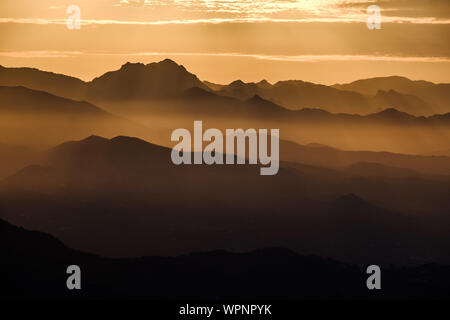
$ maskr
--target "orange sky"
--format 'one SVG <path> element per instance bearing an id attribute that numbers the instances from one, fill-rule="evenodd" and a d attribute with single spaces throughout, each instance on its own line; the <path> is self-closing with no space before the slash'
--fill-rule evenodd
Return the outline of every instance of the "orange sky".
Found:
<path id="1" fill-rule="evenodd" d="M 381 0 L 375 1 L 353 0 L 256 0 L 140 0 L 100 0 L 94 1 L 78 0 L 1 0 L 0 5 L 0 64 L 7 66 L 28 66 L 72 75 L 89 80 L 128 61 L 149 63 L 169 57 L 182 64 L 202 79 L 226 84 L 238 78 L 247 81 L 297 79 L 329 84 L 376 76 L 399 75 L 438 82 L 450 82 L 450 4 L 448 0 L 421 1 L 417 0 Z M 81 12 L 81 29 L 71 31 L 65 26 L 68 15 L 66 9 L 69 4 L 79 5 Z M 365 24 L 368 17 L 366 10 L 370 4 L 377 4 L 381 10 L 381 29 L 369 30 Z"/>

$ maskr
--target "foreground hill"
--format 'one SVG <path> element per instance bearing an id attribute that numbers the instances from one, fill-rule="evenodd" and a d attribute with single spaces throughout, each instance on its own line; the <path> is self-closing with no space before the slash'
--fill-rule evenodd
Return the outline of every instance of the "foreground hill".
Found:
<path id="1" fill-rule="evenodd" d="M 6 276 L 0 289 L 0 296 L 8 299 L 35 298 L 95 299 L 100 298 L 139 298 L 164 300 L 183 299 L 204 299 L 208 300 L 241 299 L 380 299 L 417 299 L 446 298 L 450 293 L 450 270 L 449 266 L 428 265 L 412 268 L 382 268 L 382 291 L 368 291 L 365 285 L 366 274 L 364 268 L 314 256 L 304 256 L 285 249 L 264 249 L 243 253 L 232 253 L 224 251 L 197 253 L 175 257 L 148 257 L 132 259 L 107 259 L 70 249 L 54 237 L 44 233 L 18 228 L 0 219 L 0 272 Z M 82 271 L 82 291 L 68 291 L 65 286 L 67 274 L 65 272 L 68 266 L 73 264 L 80 266 Z"/>

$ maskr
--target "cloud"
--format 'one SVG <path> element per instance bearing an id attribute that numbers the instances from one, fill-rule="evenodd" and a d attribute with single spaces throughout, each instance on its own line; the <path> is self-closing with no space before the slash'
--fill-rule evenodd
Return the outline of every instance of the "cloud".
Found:
<path id="1" fill-rule="evenodd" d="M 0 56 L 6 57 L 23 58 L 70 58 L 76 56 L 122 56 L 124 57 L 137 56 L 141 57 L 146 56 L 170 56 L 223 57 L 236 57 L 251 58 L 260 60 L 294 62 L 301 62 L 354 61 L 374 61 L 397 62 L 427 62 L 431 63 L 438 62 L 450 62 L 450 57 L 436 57 L 414 56 L 400 56 L 378 55 L 281 55 L 251 54 L 234 52 L 214 53 L 178 52 L 130 52 L 126 53 L 108 52 L 100 52 L 60 51 L 0 51 Z"/>
<path id="2" fill-rule="evenodd" d="M 365 22 L 367 18 L 366 8 L 372 4 L 380 5 L 382 12 L 382 23 L 442 24 L 450 24 L 450 7 L 447 0 L 296 0 L 146 0 L 99 0 L 97 1 L 80 1 L 80 6 L 84 24 L 115 24 L 154 25 L 158 24 L 231 23 L 237 22 L 241 23 L 276 22 L 295 22 L 299 23 L 322 22 L 339 22 L 346 23 Z M 29 23 L 42 24 L 63 24 L 67 16 L 46 7 L 37 5 L 36 1 L 24 0 L 24 5 L 18 6 L 16 0 L 1 0 L 0 5 L 2 16 L 1 22 Z M 64 4 L 60 4 L 60 8 L 64 8 Z"/>
<path id="3" fill-rule="evenodd" d="M 422 17 L 432 17 L 440 19 L 450 19 L 450 5 L 448 0 L 370 0 L 349 0 L 339 4 L 340 7 L 346 9 L 355 9 L 361 11 L 366 9 L 370 5 L 378 5 L 382 10 L 384 15 L 393 16 L 397 16 L 413 18 Z"/>
<path id="4" fill-rule="evenodd" d="M 262 23 L 266 22 L 281 23 L 365 23 L 367 19 L 367 15 L 347 15 L 344 20 L 343 17 L 314 17 L 294 19 L 282 18 L 260 18 L 256 17 L 240 18 L 216 18 L 194 19 L 154 20 L 156 21 L 150 21 L 102 19 L 81 19 L 81 25 L 159 25 L 182 24 L 209 24 L 232 23 Z M 418 17 L 420 18 L 404 17 L 391 16 L 382 18 L 381 23 L 400 23 L 423 24 L 450 24 L 450 19 L 439 19 L 432 17 Z M 66 19 L 21 18 L 0 18 L 0 23 L 36 24 L 66 24 Z"/>

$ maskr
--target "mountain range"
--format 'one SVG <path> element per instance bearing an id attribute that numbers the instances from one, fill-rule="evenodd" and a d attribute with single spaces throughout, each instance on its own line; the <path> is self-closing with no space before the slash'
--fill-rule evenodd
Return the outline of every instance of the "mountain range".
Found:
<path id="1" fill-rule="evenodd" d="M 204 81 L 167 58 L 157 64 L 128 63 L 89 82 L 66 76 L 27 68 L 0 68 L 0 218 L 21 226 L 49 233 L 75 249 L 111 257 L 126 257 L 186 254 L 193 251 L 210 251 L 219 248 L 240 252 L 267 247 L 281 247 L 307 254 L 315 254 L 353 263 L 370 263 L 375 259 L 381 263 L 416 264 L 430 261 L 447 263 L 449 250 L 450 158 L 446 157 L 450 143 L 450 113 L 446 103 L 448 86 L 396 77 L 369 79 L 342 85 L 327 86 L 292 80 L 272 84 L 266 81 L 248 84 L 238 80 L 226 86 Z M 170 133 L 177 128 L 192 128 L 193 120 L 204 120 L 204 128 L 280 128 L 280 170 L 274 177 L 259 176 L 259 166 L 250 165 L 228 166 L 176 166 L 170 160 Z"/>
<path id="2" fill-rule="evenodd" d="M 447 155 L 450 138 L 450 113 L 416 116 L 391 108 L 371 113 L 372 108 L 362 100 L 364 93 L 345 91 L 336 88 L 297 81 L 284 81 L 273 85 L 265 81 L 255 84 L 246 84 L 238 80 L 230 86 L 215 86 L 201 81 L 193 74 L 171 60 L 167 59 L 158 63 L 147 64 L 127 63 L 118 70 L 109 72 L 89 82 L 28 68 L 0 68 L 0 109 L 2 125 L 0 129 L 0 143 L 35 148 L 44 149 L 67 140 L 80 139 L 92 134 L 110 137 L 119 135 L 136 136 L 167 146 L 172 145 L 169 139 L 172 129 L 191 126 L 194 120 L 202 119 L 211 127 L 223 128 L 238 127 L 280 128 L 284 139 L 303 144 L 318 143 L 349 150 L 389 151 L 398 153 Z M 294 101 L 310 100 L 306 106 L 318 106 L 311 101 L 330 100 L 330 110 L 347 110 L 343 106 L 359 108 L 362 114 L 332 113 L 323 109 L 305 108 L 294 110 L 269 100 L 277 100 L 267 92 L 289 96 L 292 92 Z M 420 98 L 416 99 L 409 94 L 399 95 L 391 89 L 386 92 L 378 91 L 377 96 L 384 101 L 393 100 L 410 104 L 409 110 L 423 110 Z M 254 88 L 241 96 L 229 88 Z M 351 97 L 352 103 L 345 97 Z"/>
<path id="3" fill-rule="evenodd" d="M 444 113 L 448 112 L 448 103 L 450 96 L 450 84 L 446 83 L 435 84 L 431 82 L 420 80 L 411 80 L 405 77 L 393 76 L 388 77 L 381 77 L 359 80 L 346 84 L 337 84 L 333 86 L 338 89 L 354 91 L 366 95 L 374 95 L 381 91 L 382 92 L 392 92 L 393 97 L 391 99 L 395 100 L 404 99 L 404 96 L 418 106 L 428 106 L 433 113 Z M 422 110 L 422 114 L 426 114 L 426 112 Z M 400 100 L 396 104 L 400 105 Z M 392 105 L 396 107 L 400 106 Z"/>
<path id="4" fill-rule="evenodd" d="M 279 174 L 271 177 L 259 176 L 257 166 L 175 166 L 170 161 L 170 149 L 148 143 L 139 139 L 127 137 L 109 139 L 93 136 L 81 141 L 67 142 L 48 151 L 37 161 L 14 174 L 0 184 L 0 196 L 1 218 L 22 226 L 48 232 L 77 249 L 114 257 L 152 255 L 170 255 L 221 248 L 240 251 L 262 247 L 281 246 L 301 252 L 320 254 L 345 261 L 364 263 L 371 259 L 409 264 L 419 261 L 445 261 L 449 234 L 446 211 L 449 206 L 450 178 L 423 174 L 410 170 L 363 163 L 337 168 L 320 167 L 293 162 L 282 162 Z M 371 249 L 361 251 L 361 245 Z M 96 237 L 85 237 L 93 233 Z"/>
<path id="5" fill-rule="evenodd" d="M 144 137 L 152 133 L 151 129 L 137 123 L 111 113 L 85 101 L 77 101 L 57 96 L 47 92 L 30 89 L 22 86 L 12 87 L 0 86 L 0 141 L 11 146 L 36 147 L 48 147 L 69 139 L 81 138 L 94 133 L 109 136 L 116 135 L 120 133 L 124 134 L 139 135 Z"/>
<path id="6" fill-rule="evenodd" d="M 353 265 L 319 257 L 302 255 L 285 249 L 277 248 L 263 249 L 242 253 L 233 253 L 219 250 L 172 257 L 146 257 L 130 259 L 110 259 L 74 250 L 55 238 L 45 233 L 20 228 L 0 219 L 0 273 L 7 275 L 0 288 L 0 298 L 9 300 L 26 298 L 53 299 L 116 299 L 121 298 L 156 299 L 165 301 L 187 299 L 199 299 L 211 301 L 226 299 L 386 299 L 440 299 L 448 297 L 450 284 L 450 266 L 429 264 L 416 267 L 400 268 L 388 267 L 383 269 L 383 290 L 374 292 L 366 289 L 365 284 L 366 275 L 364 268 Z M 81 282 L 82 290 L 67 291 L 65 284 L 68 276 L 65 272 L 68 266 L 74 264 L 79 265 L 81 269 Z"/>
<path id="7" fill-rule="evenodd" d="M 114 101 L 123 101 L 150 100 L 175 97 L 194 87 L 209 91 L 217 95 L 232 97 L 244 101 L 256 95 L 288 109 L 297 110 L 304 108 L 318 108 L 334 113 L 344 113 L 367 114 L 381 111 L 387 108 L 394 108 L 402 112 L 418 116 L 450 112 L 450 84 L 438 84 L 422 81 L 414 81 L 401 77 L 391 77 L 367 79 L 341 85 L 327 86 L 296 80 L 282 81 L 272 84 L 264 80 L 257 83 L 247 83 L 237 80 L 227 85 L 219 85 L 206 81 L 202 82 L 193 74 L 169 59 L 156 63 L 145 64 L 139 63 L 125 63 L 120 69 L 108 72 L 86 83 L 76 78 L 28 68 L 12 68 L 0 67 L 0 86 L 24 86 L 31 89 L 45 91 L 59 96 L 77 100 L 85 100 L 99 104 Z"/>

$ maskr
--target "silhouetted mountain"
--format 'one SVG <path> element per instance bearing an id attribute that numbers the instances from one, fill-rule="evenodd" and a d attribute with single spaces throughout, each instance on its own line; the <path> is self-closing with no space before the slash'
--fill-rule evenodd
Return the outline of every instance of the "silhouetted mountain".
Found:
<path id="1" fill-rule="evenodd" d="M 367 118 L 373 120 L 379 120 L 388 122 L 392 122 L 400 124 L 405 123 L 409 123 L 417 120 L 421 121 L 425 119 L 424 117 L 416 117 L 405 112 L 402 112 L 394 108 L 389 108 L 380 112 L 368 115 Z"/>
<path id="2" fill-rule="evenodd" d="M 390 167 L 395 167 L 401 169 L 408 169 L 423 173 L 441 175 L 450 175 L 450 157 L 440 156 L 435 157 L 415 155 L 406 155 L 387 152 L 357 151 L 345 151 L 318 144 L 301 145 L 291 142 L 280 140 L 280 157 L 281 161 L 296 162 L 311 165 L 330 167 L 337 167 L 348 166 L 360 163 L 376 163 Z"/>
<path id="3" fill-rule="evenodd" d="M 188 182 L 190 176 L 197 175 L 196 182 L 199 188 L 206 188 L 217 177 L 225 177 L 229 171 L 241 174 L 242 186 L 246 183 L 254 184 L 257 180 L 261 180 L 258 166 L 244 165 L 233 168 L 229 166 L 175 166 L 171 160 L 171 149 L 152 144 L 140 139 L 122 136 L 109 139 L 96 136 L 91 136 L 81 141 L 73 141 L 62 144 L 48 151 L 45 155 L 41 156 L 40 165 L 27 167 L 8 178 L 10 183 L 32 188 L 36 181 L 36 189 L 58 188 L 62 185 L 71 186 L 75 189 L 82 189 L 87 188 L 107 191 L 116 188 L 123 190 L 140 186 L 139 194 L 155 191 L 170 198 L 170 194 L 178 188 L 185 191 L 184 197 L 193 192 L 199 192 L 193 190 L 187 191 L 183 185 L 178 186 L 174 185 L 174 181 L 183 181 L 184 176 Z M 274 178 L 264 179 L 268 182 L 287 178 L 286 174 L 282 173 Z M 231 176 L 226 182 L 224 179 L 222 188 L 226 189 L 228 184 L 235 184 Z M 44 183 L 50 171 L 53 175 L 50 186 Z M 34 178 L 40 171 L 44 175 L 40 178 Z M 161 188 L 172 188 L 171 192 Z M 240 192 L 242 187 L 237 188 L 235 192 Z M 221 193 L 215 196 L 221 198 Z"/>
<path id="4" fill-rule="evenodd" d="M 264 79 L 260 81 L 261 82 L 256 83 L 256 85 L 262 88 L 265 88 L 266 89 L 271 87 L 273 85 L 266 80 Z"/>
<path id="5" fill-rule="evenodd" d="M 422 89 L 432 87 L 435 83 L 420 80 L 416 81 L 411 80 L 405 77 L 397 76 L 391 76 L 387 77 L 378 77 L 366 79 L 357 80 L 353 82 L 346 84 L 337 84 L 333 86 L 340 89 L 341 89 L 354 91 L 369 95 L 374 95 L 380 90 L 386 91 L 393 90 L 404 93 L 408 93 L 415 89 L 422 88 Z"/>
<path id="6" fill-rule="evenodd" d="M 110 114 L 91 104 L 83 101 L 75 101 L 59 97 L 46 92 L 33 90 L 21 86 L 19 87 L 0 87 L 0 112 L 8 114 L 14 113 L 26 115 L 27 114 L 40 113 L 50 115 L 54 114 L 67 115 L 67 116 L 74 115 L 99 116 L 111 116 Z"/>
<path id="7" fill-rule="evenodd" d="M 84 101 L 76 101 L 56 96 L 46 92 L 33 90 L 23 87 L 0 87 L 0 114 L 4 123 L 0 128 L 0 140 L 11 144 L 44 146 L 53 145 L 69 139 L 76 139 L 92 133 L 96 133 L 108 136 L 122 132 L 138 134 L 144 133 L 143 127 L 123 118 L 114 115 Z"/>
<path id="8" fill-rule="evenodd" d="M 0 86 L 11 86 L 9 87 L 22 86 L 35 90 L 44 91 L 67 98 L 79 100 L 84 98 L 87 88 L 86 83 L 77 78 L 51 72 L 44 71 L 33 68 L 9 68 L 0 66 Z"/>
<path id="9" fill-rule="evenodd" d="M 292 113 L 288 110 L 287 110 L 272 102 L 264 99 L 258 95 L 254 95 L 254 96 L 246 101 L 246 104 L 252 108 L 252 113 L 260 117 L 267 118 L 269 119 L 275 117 L 287 117 Z"/>
<path id="10" fill-rule="evenodd" d="M 204 84 L 210 89 L 214 91 L 216 91 L 221 89 L 226 86 L 225 85 L 213 83 L 208 81 L 203 81 Z"/>
<path id="11" fill-rule="evenodd" d="M 232 118 L 240 120 L 244 119 L 253 120 L 264 120 L 271 119 L 276 120 L 289 119 L 288 115 L 293 114 L 288 110 L 283 108 L 269 101 L 263 99 L 257 96 L 244 101 L 230 97 L 218 95 L 210 91 L 197 87 L 192 87 L 176 97 L 172 99 L 156 100 L 156 101 L 143 104 L 131 105 L 132 111 L 129 104 L 125 112 L 147 115 L 174 116 L 172 115 L 182 116 L 186 118 L 211 117 L 216 117 L 219 122 L 222 117 Z M 118 112 L 123 112 L 123 107 L 118 103 L 114 109 Z"/>
<path id="12" fill-rule="evenodd" d="M 414 81 L 398 76 L 360 80 L 347 84 L 328 86 L 311 83 L 298 80 L 280 81 L 272 85 L 264 80 L 257 83 L 245 83 L 239 79 L 227 85 L 219 85 L 207 81 L 201 82 L 194 74 L 190 73 L 182 66 L 169 59 L 145 65 L 141 63 L 126 63 L 119 70 L 108 72 L 90 82 L 84 82 L 75 78 L 29 68 L 10 68 L 0 67 L 0 85 L 11 86 L 24 86 L 32 89 L 46 91 L 64 97 L 79 100 L 84 99 L 97 102 L 156 99 L 177 96 L 193 86 L 242 100 L 247 100 L 256 95 L 287 108 L 295 110 L 303 108 L 319 108 L 334 113 L 348 113 L 367 114 L 382 109 L 393 107 L 405 112 L 417 115 L 430 115 L 436 113 L 446 113 L 450 111 L 450 84 L 435 84 L 424 81 Z"/>
<path id="13" fill-rule="evenodd" d="M 15 144 L 47 146 L 92 135 L 87 139 L 64 143 L 39 155 L 9 146 L 0 146 L 0 175 L 9 176 L 0 182 L 0 217 L 22 226 L 47 232 L 76 249 L 109 256 L 174 255 L 222 248 L 240 252 L 263 247 L 280 247 L 357 263 L 398 263 L 449 262 L 450 240 L 450 199 L 449 158 L 417 156 L 367 151 L 345 151 L 320 145 L 325 144 L 348 150 L 392 150 L 405 153 L 424 153 L 434 150 L 447 150 L 450 131 L 450 113 L 418 116 L 447 108 L 449 86 L 394 78 L 384 87 L 368 92 L 362 82 L 351 91 L 299 81 L 245 83 L 239 80 L 224 86 L 201 81 L 183 67 L 170 60 L 150 64 L 128 63 L 87 83 L 72 78 L 31 69 L 0 69 L 0 83 L 23 83 L 57 93 L 66 98 L 24 87 L 0 87 L 0 140 Z M 217 165 L 174 165 L 170 158 L 171 149 L 123 135 L 131 135 L 161 143 L 169 142 L 171 130 L 179 127 L 190 128 L 192 121 L 201 119 L 208 128 L 279 128 L 283 138 L 304 143 L 316 141 L 320 144 L 303 146 L 281 141 L 280 152 L 281 166 L 277 176 L 259 176 L 260 165 L 221 166 Z M 149 138 L 149 129 L 115 115 L 110 110 L 148 125 L 164 137 L 160 139 Z M 51 239 L 43 246 L 53 246 L 49 251 L 65 255 Z M 98 101 L 101 108 L 87 101 Z M 83 101 L 70 100 L 67 95 Z M 272 251 L 269 257 L 278 259 Z"/>
<path id="14" fill-rule="evenodd" d="M 245 299 L 365 299 L 446 298 L 450 293 L 450 266 L 428 265 L 411 268 L 399 268 L 387 267 L 382 269 L 382 291 L 368 291 L 365 285 L 366 274 L 364 268 L 314 256 L 304 256 L 285 249 L 276 248 L 259 250 L 243 253 L 232 253 L 224 251 L 217 251 L 198 253 L 175 257 L 148 257 L 133 259 L 108 259 L 72 250 L 58 240 L 47 234 L 18 228 L 0 219 L 0 272 L 7 276 L 2 283 L 0 295 L 7 299 L 36 298 L 92 299 L 101 298 L 119 298 L 176 299 L 238 300 Z M 65 286 L 67 277 L 66 270 L 69 265 L 78 265 L 81 269 L 81 291 L 70 291 Z M 344 208 L 347 201 L 352 199 L 342 199 Z"/>
<path id="15" fill-rule="evenodd" d="M 343 90 L 348 90 L 368 95 L 376 95 L 379 90 L 387 91 L 394 90 L 399 93 L 416 96 L 427 103 L 427 108 L 421 113 L 419 113 L 420 109 L 415 111 L 419 114 L 424 114 L 429 115 L 431 110 L 434 113 L 446 113 L 450 112 L 450 84 L 445 83 L 439 84 L 420 80 L 418 81 L 414 81 L 404 77 L 394 76 L 389 77 L 381 77 L 359 80 L 346 84 L 340 84 L 334 85 L 334 87 Z M 414 99 L 417 103 L 417 98 L 408 97 L 408 100 Z M 396 108 L 401 108 L 397 104 Z"/>
<path id="16" fill-rule="evenodd" d="M 253 83 L 245 83 L 239 80 L 233 82 L 217 91 L 218 94 L 234 97 L 242 100 L 246 100 L 255 95 L 258 95 L 277 104 L 290 109 L 295 110 L 303 108 L 320 108 L 332 112 L 365 114 L 371 111 L 365 98 L 360 94 L 353 92 L 338 90 L 329 86 L 315 84 L 302 81 L 281 81 L 272 85 L 267 82 Z"/>
<path id="17" fill-rule="evenodd" d="M 436 125 L 447 126 L 450 120 L 450 113 L 426 117 L 422 116 L 414 116 L 405 112 L 402 112 L 394 108 L 388 108 L 382 111 L 362 116 L 354 114 L 333 114 L 320 109 L 303 109 L 295 112 L 297 120 L 306 120 L 310 121 L 312 120 L 324 122 L 328 121 L 333 123 L 337 123 L 370 124 L 393 125 L 428 125 L 432 126 Z"/>
<path id="18" fill-rule="evenodd" d="M 105 106 L 118 113 L 128 116 L 171 116 L 176 115 L 196 119 L 200 116 L 209 117 L 216 117 L 219 122 L 222 117 L 233 118 L 237 120 L 273 121 L 282 121 L 276 125 L 302 123 L 306 122 L 311 123 L 316 122 L 330 124 L 354 124 L 364 126 L 368 124 L 387 125 L 441 125 L 448 126 L 450 114 L 438 115 L 427 117 L 418 117 L 390 108 L 378 112 L 365 115 L 338 113 L 331 113 L 322 109 L 305 108 L 298 110 L 289 110 L 256 94 L 245 100 L 237 99 L 226 95 L 222 96 L 210 91 L 197 87 L 193 87 L 170 99 L 163 99 L 140 101 L 136 103 L 127 103 L 125 108 L 123 102 L 107 103 Z"/>
<path id="19" fill-rule="evenodd" d="M 449 206 L 450 179 L 435 180 L 417 175 L 393 174 L 393 168 L 377 167 L 375 174 L 373 166 L 351 168 L 331 169 L 292 163 L 283 163 L 277 176 L 259 176 L 259 166 L 250 165 L 230 166 L 185 165 L 175 166 L 170 159 L 170 149 L 157 146 L 135 138 L 119 137 L 110 140 L 93 136 L 82 141 L 66 143 L 49 151 L 40 163 L 25 168 L 9 178 L 0 187 L 1 217 L 17 224 L 51 233 L 75 248 L 110 256 L 166 255 L 223 248 L 241 251 L 260 247 L 279 246 L 354 262 L 365 262 L 370 258 L 385 262 L 445 261 L 445 254 L 448 250 L 448 218 L 440 213 Z M 334 199 L 349 193 L 357 194 L 379 205 L 358 199 L 345 210 Z M 370 252 L 360 251 L 361 243 L 370 244 Z M 396 210 L 382 209 L 379 204 Z M 410 214 L 411 210 L 418 211 L 418 215 Z M 86 237 L 87 232 L 96 237 Z"/>
<path id="20" fill-rule="evenodd" d="M 271 84 L 264 80 L 257 83 L 245 83 L 239 79 L 227 85 L 219 85 L 207 81 L 201 82 L 194 74 L 190 73 L 182 66 L 169 59 L 145 65 L 141 63 L 125 63 L 119 70 L 108 72 L 90 82 L 84 82 L 79 79 L 28 68 L 0 68 L 0 85 L 11 86 L 23 86 L 38 90 L 43 90 L 60 96 L 77 100 L 86 100 L 102 104 L 102 107 L 110 107 L 114 103 L 172 98 L 177 97 L 190 88 L 196 87 L 213 91 L 220 95 L 232 97 L 245 101 L 256 95 L 289 109 L 296 110 L 303 108 L 319 108 L 334 113 L 346 113 L 367 114 L 392 107 L 411 114 L 420 115 L 431 115 L 435 113 L 446 113 L 450 111 L 449 103 L 450 95 L 449 84 L 435 84 L 424 81 L 414 81 L 401 77 L 376 78 L 356 81 L 350 84 L 327 86 L 297 80 L 281 81 Z"/>
<path id="21" fill-rule="evenodd" d="M 62 97 L 80 100 L 85 99 L 90 101 L 105 100 L 127 100 L 172 97 L 177 95 L 192 87 L 197 87 L 208 89 L 196 76 L 190 73 L 182 66 L 169 59 L 166 59 L 160 62 L 147 64 L 126 62 L 119 70 L 108 72 L 86 83 L 76 78 L 28 68 L 10 68 L 0 67 L 0 85 L 9 86 L 23 86 L 32 89 L 46 91 Z"/>
<path id="22" fill-rule="evenodd" d="M 218 92 L 222 95 L 229 96 L 243 100 L 246 100 L 259 93 L 259 91 L 260 87 L 254 83 L 245 83 L 241 80 L 236 80 L 225 86 Z"/>
<path id="23" fill-rule="evenodd" d="M 375 99 L 380 106 L 392 107 L 404 112 L 418 116 L 425 115 L 431 115 L 435 113 L 435 110 L 419 97 L 409 94 L 401 94 L 394 90 L 385 91 L 379 90 L 376 95 Z"/>
<path id="24" fill-rule="evenodd" d="M 194 87 L 209 89 L 196 76 L 190 73 L 182 66 L 169 59 L 156 63 L 152 63 L 145 65 L 141 63 L 125 63 L 119 70 L 108 72 L 101 76 L 93 80 L 89 83 L 88 98 L 96 100 L 136 100 L 154 98 L 172 97 L 182 93 L 187 89 Z"/>

